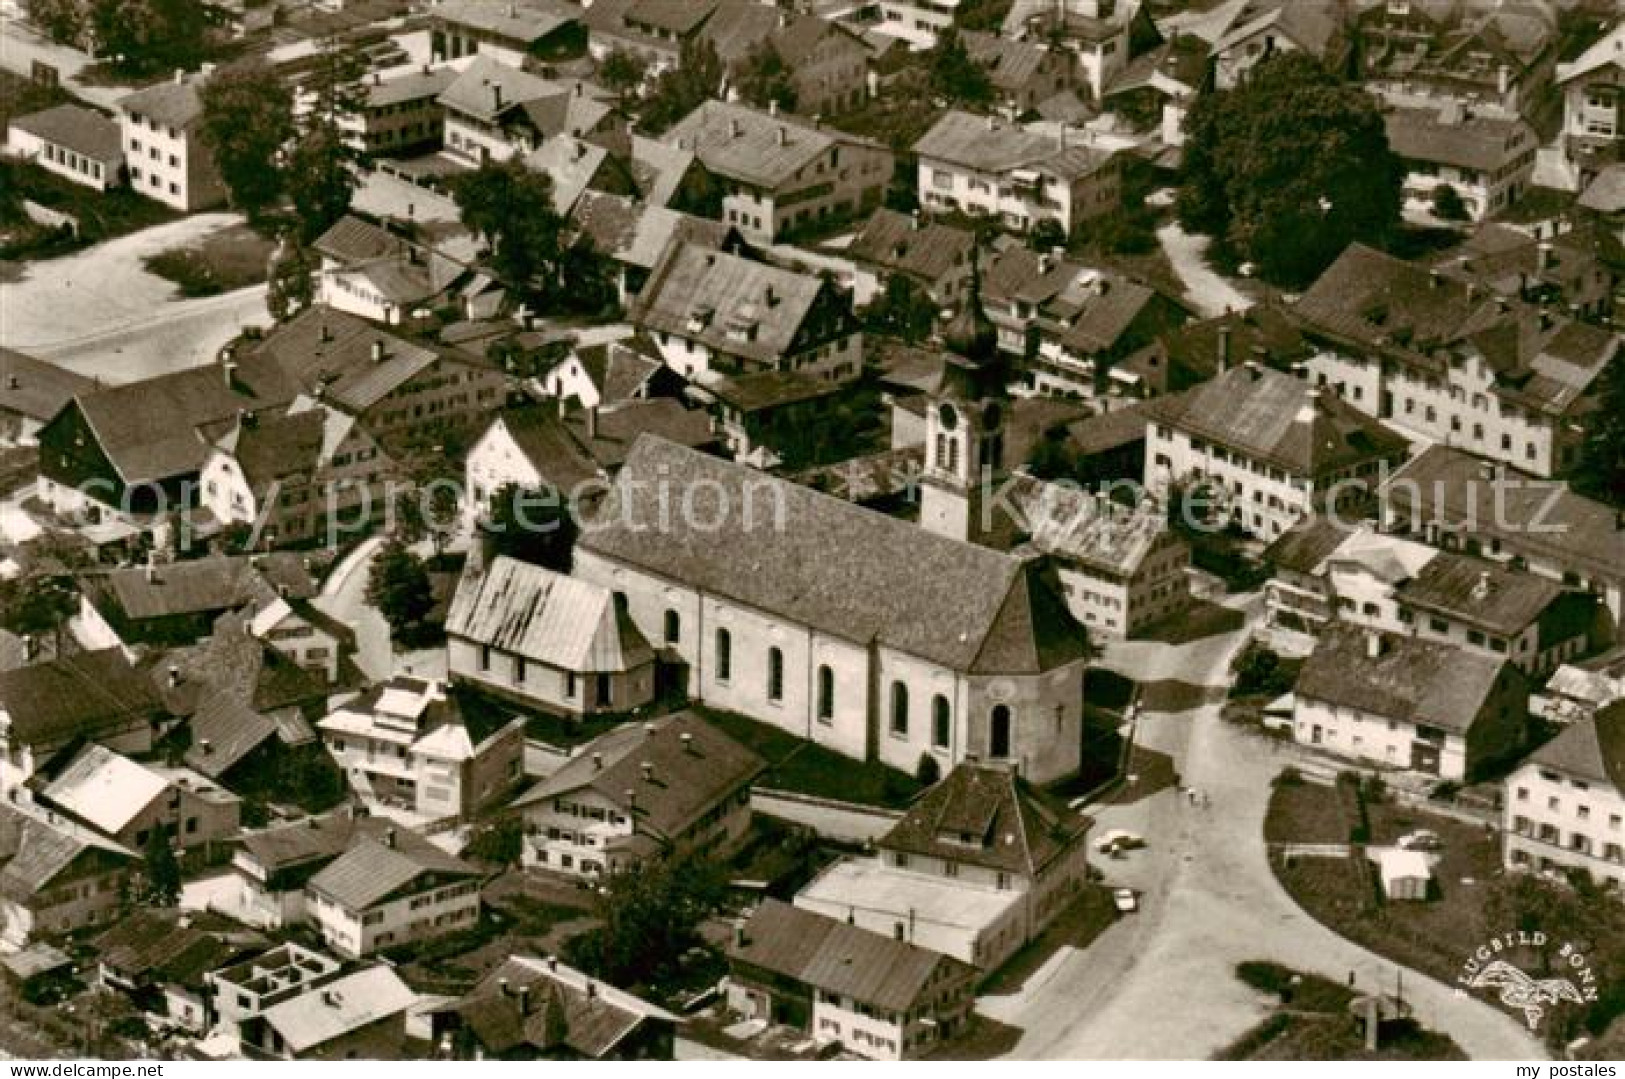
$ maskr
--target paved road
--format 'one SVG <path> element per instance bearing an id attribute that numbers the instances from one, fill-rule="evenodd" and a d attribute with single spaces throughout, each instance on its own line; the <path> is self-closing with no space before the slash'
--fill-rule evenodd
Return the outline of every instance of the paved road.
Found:
<path id="1" fill-rule="evenodd" d="M 175 285 L 145 270 L 143 260 L 151 255 L 188 245 L 240 222 L 236 214 L 211 213 L 195 215 L 134 233 L 61 258 L 28 263 L 20 280 L 0 284 L 0 342 L 111 383 L 126 382 L 211 361 L 219 348 L 249 324 L 267 325 L 270 319 L 264 304 L 264 285 L 195 300 L 175 299 Z"/>
<path id="2" fill-rule="evenodd" d="M 322 592 L 313 602 L 321 610 L 355 630 L 357 647 L 355 659 L 361 671 L 373 681 L 385 679 L 397 672 L 410 673 L 422 678 L 445 679 L 447 669 L 446 653 L 444 647 L 397 654 L 393 649 L 388 626 L 380 613 L 366 602 L 365 593 L 371 565 L 384 543 L 382 537 L 372 537 L 362 543 L 329 575 Z"/>
<path id="3" fill-rule="evenodd" d="M 1157 237 L 1173 268 L 1185 287 L 1185 300 L 1204 317 L 1216 317 L 1230 310 L 1243 310 L 1252 306 L 1254 302 L 1210 268 L 1204 256 L 1209 242 L 1206 237 L 1187 233 L 1177 224 L 1171 224 L 1157 230 Z"/>
<path id="4" fill-rule="evenodd" d="M 1395 966 L 1342 939 L 1304 914 L 1279 885 L 1269 868 L 1260 835 L 1270 782 L 1280 765 L 1266 742 L 1220 721 L 1216 704 L 1183 714 L 1148 714 L 1140 723 L 1141 744 L 1173 756 L 1185 782 L 1209 793 L 1211 809 L 1192 808 L 1174 790 L 1165 791 L 1132 805 L 1100 809 L 1097 830 L 1123 826 L 1148 837 L 1149 849 L 1103 865 L 1110 882 L 1144 889 L 1143 911 L 1116 923 L 1086 951 L 1060 951 L 1013 996 L 983 999 L 978 1010 L 1026 1032 L 1010 1055 L 1017 1059 L 1189 1059 L 1210 1057 L 1263 1017 L 1268 1006 L 1234 976 L 1235 965 L 1248 959 L 1270 959 L 1342 981 L 1352 969 L 1360 986 L 1393 988 Z M 1543 1049 L 1504 1014 L 1412 972 L 1405 972 L 1405 992 L 1423 1024 L 1447 1032 L 1475 1059 L 1538 1059 Z M 1244 640 L 1244 631 L 1181 648 L 1115 648 L 1103 661 L 1129 674 L 1168 677 L 1177 665 L 1181 679 L 1195 684 L 1221 685 L 1231 652 Z M 1157 655 L 1150 671 L 1136 670 L 1136 663 Z"/>
<path id="5" fill-rule="evenodd" d="M 119 98 L 131 92 L 132 86 L 91 86 L 80 83 L 75 77 L 91 60 L 81 51 L 52 43 L 15 17 L 0 16 L 0 66 L 14 73 L 29 76 L 34 62 L 38 60 L 56 67 L 64 87 L 83 100 L 111 109 Z"/>

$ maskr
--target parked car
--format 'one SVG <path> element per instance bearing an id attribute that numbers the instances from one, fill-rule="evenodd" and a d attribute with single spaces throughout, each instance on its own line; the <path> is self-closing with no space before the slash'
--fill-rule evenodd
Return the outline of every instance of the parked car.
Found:
<path id="1" fill-rule="evenodd" d="M 1113 891 L 1113 901 L 1117 910 L 1122 913 L 1132 913 L 1138 910 L 1138 899 L 1137 894 L 1132 888 L 1118 888 Z"/>
<path id="2" fill-rule="evenodd" d="M 1430 852 L 1442 850 L 1443 842 L 1436 832 L 1425 829 L 1419 829 L 1401 837 L 1398 841 L 1398 845 L 1401 849 Z"/>
<path id="3" fill-rule="evenodd" d="M 1145 841 L 1141 836 L 1123 829 L 1113 829 L 1103 834 L 1095 843 L 1097 852 L 1115 855 L 1121 852 L 1145 847 Z"/>

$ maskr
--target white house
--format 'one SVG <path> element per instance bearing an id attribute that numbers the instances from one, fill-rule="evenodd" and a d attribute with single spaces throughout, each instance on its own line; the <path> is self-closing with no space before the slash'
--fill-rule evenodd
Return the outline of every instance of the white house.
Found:
<path id="1" fill-rule="evenodd" d="M 190 77 L 178 71 L 173 81 L 162 82 L 120 98 L 117 103 L 129 185 L 134 190 L 182 212 L 192 212 L 224 203 L 227 191 L 201 133 L 202 104 L 199 90 L 213 72 L 210 64 L 199 74 Z"/>
<path id="2" fill-rule="evenodd" d="M 388 829 L 378 838 L 362 837 L 307 882 L 306 901 L 311 920 L 326 946 L 345 958 L 358 959 L 386 948 L 472 928 L 479 918 L 481 872 L 410 832 Z"/>
<path id="3" fill-rule="evenodd" d="M 6 151 L 12 156 L 32 161 L 46 170 L 78 184 L 102 191 L 121 186 L 125 180 L 123 138 L 119 125 L 98 112 L 71 104 L 62 104 L 43 111 L 11 119 L 7 130 Z"/>
<path id="4" fill-rule="evenodd" d="M 1557 65 L 1556 83 L 1564 98 L 1563 143 L 1566 155 L 1572 163 L 1579 188 L 1583 189 L 1609 161 L 1620 140 L 1625 137 L 1625 66 L 1625 21 L 1621 21 L 1573 61 Z"/>
<path id="5" fill-rule="evenodd" d="M 1625 702 L 1617 702 L 1566 728 L 1556 738 L 1537 749 L 1504 780 L 1504 861 L 1508 867 L 1557 875 L 1577 870 L 1617 895 L 1625 884 L 1625 750 Z"/>

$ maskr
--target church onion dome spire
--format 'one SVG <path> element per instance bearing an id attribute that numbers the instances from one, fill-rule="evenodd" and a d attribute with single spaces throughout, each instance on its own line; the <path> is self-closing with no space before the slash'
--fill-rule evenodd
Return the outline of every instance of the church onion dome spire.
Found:
<path id="1" fill-rule="evenodd" d="M 945 346 L 949 352 L 963 358 L 978 367 L 990 365 L 996 361 L 998 352 L 997 331 L 981 304 L 980 238 L 973 243 L 971 254 L 971 275 L 966 301 L 944 331 L 943 338 Z"/>

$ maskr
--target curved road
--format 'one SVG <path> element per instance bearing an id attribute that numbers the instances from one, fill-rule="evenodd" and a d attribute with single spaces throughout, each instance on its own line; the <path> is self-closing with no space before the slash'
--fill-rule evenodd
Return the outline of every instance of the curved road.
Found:
<path id="1" fill-rule="evenodd" d="M 1097 831 L 1121 826 L 1147 836 L 1149 849 L 1103 864 L 1110 882 L 1144 889 L 1141 913 L 1117 921 L 1086 950 L 1062 949 L 1011 996 L 984 998 L 978 1010 L 1024 1031 L 1010 1056 L 1015 1059 L 1194 1059 L 1211 1057 L 1267 1014 L 1269 1005 L 1234 976 L 1236 964 L 1251 959 L 1272 960 L 1341 981 L 1353 970 L 1360 987 L 1395 989 L 1395 965 L 1345 940 L 1306 915 L 1274 879 L 1261 837 L 1270 781 L 1281 766 L 1268 743 L 1220 720 L 1216 703 L 1182 714 L 1151 714 L 1140 720 L 1140 743 L 1173 756 L 1184 782 L 1208 793 L 1211 809 L 1194 808 L 1171 789 L 1129 805 L 1102 807 Z M 1450 1034 L 1472 1059 L 1542 1059 L 1543 1047 L 1505 1014 L 1412 971 L 1404 972 L 1404 992 L 1422 1024 Z M 1179 647 L 1131 644 L 1109 648 L 1104 664 L 1146 680 L 1173 678 L 1207 686 L 1222 686 L 1231 656 L 1245 638 L 1244 631 Z"/>

